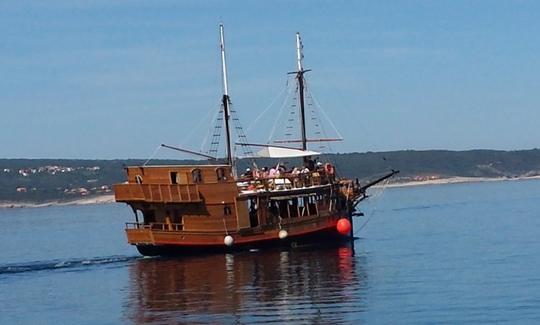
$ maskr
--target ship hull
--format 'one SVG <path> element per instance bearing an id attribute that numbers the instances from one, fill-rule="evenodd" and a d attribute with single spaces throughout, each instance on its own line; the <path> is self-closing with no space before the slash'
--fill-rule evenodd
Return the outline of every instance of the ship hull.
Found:
<path id="1" fill-rule="evenodd" d="M 193 255 L 234 252 L 258 249 L 282 249 L 313 245 L 322 245 L 326 247 L 330 247 L 339 246 L 352 241 L 352 237 L 348 235 L 342 235 L 333 227 L 309 233 L 290 237 L 283 239 L 275 238 L 257 241 L 241 242 L 234 243 L 231 247 L 223 244 L 219 244 L 211 245 L 207 244 L 193 245 L 171 244 L 137 244 L 135 245 L 140 254 L 147 256 L 172 256 Z"/>

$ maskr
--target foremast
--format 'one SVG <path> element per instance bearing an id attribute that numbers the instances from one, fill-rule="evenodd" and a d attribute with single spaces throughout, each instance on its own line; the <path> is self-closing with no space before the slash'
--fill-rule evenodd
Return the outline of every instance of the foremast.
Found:
<path id="1" fill-rule="evenodd" d="M 225 44 L 224 35 L 224 28 L 223 24 L 220 24 L 220 40 L 221 56 L 222 70 L 223 92 L 222 100 L 224 119 L 225 128 L 226 134 L 226 144 L 227 164 L 232 166 L 233 173 L 235 173 L 235 163 L 233 155 L 232 140 L 230 125 L 230 98 L 228 92 L 227 67 L 226 66 Z"/>

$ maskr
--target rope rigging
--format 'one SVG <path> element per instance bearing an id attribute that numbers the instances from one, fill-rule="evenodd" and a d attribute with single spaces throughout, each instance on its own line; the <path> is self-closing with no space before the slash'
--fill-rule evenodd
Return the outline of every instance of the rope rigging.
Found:
<path id="1" fill-rule="evenodd" d="M 161 145 L 158 145 L 157 147 L 147 160 L 144 162 L 142 166 L 146 166 L 156 155 L 161 148 Z"/>
<path id="2" fill-rule="evenodd" d="M 277 129 L 280 119 L 284 112 L 285 108 L 287 105 L 293 93 L 291 89 L 291 87 L 289 87 L 289 77 L 286 84 L 285 89 L 287 92 L 287 94 L 284 99 L 280 107 L 279 112 L 276 117 L 274 121 L 273 126 L 268 139 L 266 143 L 271 143 L 272 140 Z M 293 100 L 297 100 L 295 99 L 293 98 Z"/>
<path id="3" fill-rule="evenodd" d="M 203 124 L 207 124 L 214 120 L 216 112 L 214 108 L 216 104 L 213 104 L 211 108 L 207 110 L 207 112 L 205 116 L 199 120 L 197 124 L 193 127 L 190 130 L 183 138 L 184 139 L 180 142 L 180 146 L 183 147 L 188 144 L 195 132 L 201 128 Z M 206 135 L 205 133 L 205 138 L 202 140 L 204 144 L 207 140 L 208 135 L 208 131 Z M 212 118 L 211 115 L 214 112 L 214 116 Z M 200 150 L 202 152 L 203 148 L 202 146 Z"/>
<path id="4" fill-rule="evenodd" d="M 286 86 L 279 92 L 265 109 L 259 113 L 259 114 L 250 124 L 246 129 L 246 132 L 249 132 L 269 110 L 271 108 L 272 108 L 277 101 L 288 89 L 288 87 Z M 288 84 L 288 78 L 287 80 L 287 84 Z"/>
<path id="5" fill-rule="evenodd" d="M 247 137 L 244 131 L 240 122 L 240 120 L 237 113 L 234 109 L 231 102 L 230 107 L 231 117 L 233 121 L 234 128 L 236 132 L 237 137 L 243 152 L 244 156 L 253 156 L 253 152 L 251 148 L 251 146 L 247 145 L 248 143 Z"/>
<path id="6" fill-rule="evenodd" d="M 353 234 L 355 236 L 363 229 L 365 228 L 375 214 L 377 210 L 378 206 L 380 202 L 380 198 L 381 198 L 389 183 L 390 179 L 386 179 L 381 187 L 381 189 L 376 195 L 372 195 L 371 197 L 375 202 L 373 210 L 371 211 L 369 215 L 361 226 L 356 229 L 355 230 Z"/>
<path id="7" fill-rule="evenodd" d="M 221 138 L 221 135 L 223 127 L 223 112 L 224 108 L 223 105 L 221 105 L 216 118 L 215 122 L 212 136 L 207 153 L 212 156 L 217 157 Z"/>
<path id="8" fill-rule="evenodd" d="M 202 142 L 200 147 L 200 151 L 202 152 L 206 146 L 207 141 L 211 134 L 212 130 L 213 129 L 208 128 L 208 129 Z M 214 113 L 213 116 L 210 121 L 208 121 L 209 124 L 216 120 L 218 116 L 218 114 L 222 115 L 222 110 L 211 110 L 215 112 Z M 205 151 L 208 153 L 209 150 Z"/>
<path id="9" fill-rule="evenodd" d="M 286 96 L 275 119 L 268 142 L 270 143 L 274 140 L 279 140 L 278 143 L 293 143 L 298 142 L 301 135 L 298 125 L 300 118 L 298 111 L 298 101 L 300 94 L 299 85 L 296 83 L 290 83 L 295 86 L 289 86 L 289 77 L 285 88 L 290 89 L 287 93 L 291 96 Z M 329 124 L 333 134 L 337 135 L 337 139 L 342 139 L 341 135 L 337 130 L 335 126 L 321 106 L 315 98 L 310 90 L 308 82 L 305 80 L 303 81 L 306 112 L 306 128 L 308 131 L 308 142 L 316 142 L 311 140 L 319 140 L 317 145 L 320 151 L 333 152 L 329 142 L 323 140 L 328 138 L 329 133 L 325 125 Z M 262 113 L 256 118 L 257 122 L 262 116 Z M 268 111 L 272 105 L 266 108 L 264 112 Z M 274 99 L 273 103 L 277 102 Z"/>
<path id="10" fill-rule="evenodd" d="M 214 124 L 213 131 L 207 152 L 210 156 L 218 157 L 220 154 L 220 147 L 221 139 L 224 127 L 224 107 L 222 103 L 219 110 L 214 118 L 215 122 Z M 231 102 L 229 102 L 230 121 L 232 121 L 232 128 L 237 139 L 237 142 L 241 144 L 240 146 L 243 154 L 247 156 L 253 155 L 253 152 L 251 148 L 248 144 L 247 136 L 242 126 L 237 112 L 234 108 Z M 236 149 L 236 145 L 234 148 Z"/>

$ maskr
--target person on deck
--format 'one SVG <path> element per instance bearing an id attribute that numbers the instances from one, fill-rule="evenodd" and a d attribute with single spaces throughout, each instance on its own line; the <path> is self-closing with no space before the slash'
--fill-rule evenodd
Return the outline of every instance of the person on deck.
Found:
<path id="1" fill-rule="evenodd" d="M 268 172 L 268 168 L 267 167 L 263 167 L 261 170 L 260 175 L 261 178 L 268 178 L 269 174 Z"/>
<path id="2" fill-rule="evenodd" d="M 244 178 L 249 180 L 253 179 L 253 174 L 250 168 L 246 168 L 245 173 L 241 176 Z"/>
<path id="3" fill-rule="evenodd" d="M 314 171 L 315 167 L 315 161 L 310 157 L 308 157 L 306 162 L 306 166 L 310 171 Z"/>
<path id="4" fill-rule="evenodd" d="M 323 164 L 320 161 L 316 163 L 316 171 L 320 173 L 321 174 L 323 174 L 325 171 Z"/>

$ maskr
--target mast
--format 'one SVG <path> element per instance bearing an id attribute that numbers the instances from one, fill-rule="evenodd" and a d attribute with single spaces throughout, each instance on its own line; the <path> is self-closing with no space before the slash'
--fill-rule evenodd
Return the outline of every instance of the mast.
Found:
<path id="1" fill-rule="evenodd" d="M 296 35 L 297 59 L 297 67 L 296 78 L 298 83 L 299 93 L 300 118 L 301 126 L 301 134 L 302 150 L 307 150 L 307 139 L 306 135 L 305 114 L 304 91 L 304 79 L 303 74 L 310 70 L 304 70 L 302 64 L 303 55 L 302 51 L 303 47 L 299 32 L 297 32 Z"/>
<path id="2" fill-rule="evenodd" d="M 230 124 L 230 109 L 229 107 L 230 103 L 230 99 L 228 93 L 227 71 L 226 66 L 225 46 L 224 35 L 224 29 L 223 24 L 220 24 L 220 40 L 221 56 L 222 68 L 223 90 L 223 95 L 222 100 L 224 116 L 225 127 L 226 131 L 226 135 L 227 149 L 226 147 L 227 155 L 227 163 L 232 166 L 234 166 L 233 152 L 232 147 Z"/>

